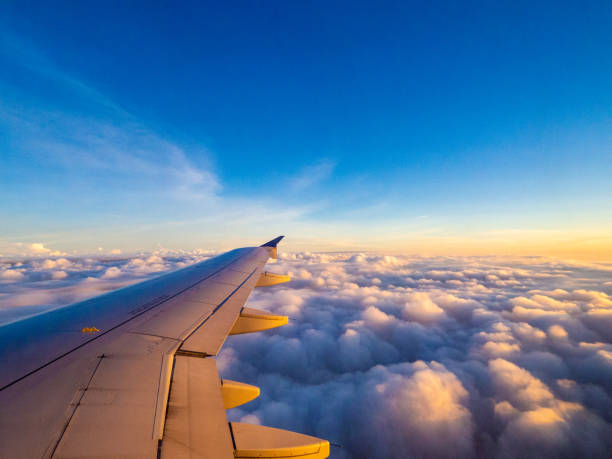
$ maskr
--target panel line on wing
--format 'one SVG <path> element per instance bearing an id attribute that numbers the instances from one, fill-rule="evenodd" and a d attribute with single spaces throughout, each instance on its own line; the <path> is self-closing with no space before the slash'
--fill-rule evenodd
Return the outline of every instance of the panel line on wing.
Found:
<path id="1" fill-rule="evenodd" d="M 179 342 L 182 340 L 175 338 L 167 336 L 160 335 L 158 334 L 148 333 L 137 331 L 130 331 L 127 333 L 138 335 L 149 336 L 154 337 L 171 340 Z"/>
<path id="2" fill-rule="evenodd" d="M 248 271 L 244 271 L 239 269 L 230 268 L 228 269 L 229 271 L 238 272 L 243 274 L 247 274 L 249 273 Z"/>
<path id="3" fill-rule="evenodd" d="M 236 444 L 233 430 L 231 422 L 228 422 L 229 429 L 231 437 L 233 448 L 235 451 L 236 449 Z"/>
<path id="4" fill-rule="evenodd" d="M 185 342 L 188 339 L 202 327 L 230 298 L 250 279 L 257 270 L 257 267 L 251 271 L 251 272 L 219 305 L 214 308 L 210 315 L 199 325 L 188 335 L 184 339 Z"/>
<path id="5" fill-rule="evenodd" d="M 81 393 L 77 400 L 74 404 L 74 407 L 69 417 L 65 423 L 48 457 L 52 458 L 55 453 L 75 414 L 80 404 L 96 373 L 100 366 L 102 361 L 105 356 L 103 354 L 98 357 L 98 361 L 89 379 L 86 384 L 81 391 Z"/>
<path id="6" fill-rule="evenodd" d="M 213 356 L 204 352 L 192 351 L 180 349 L 176 351 L 175 355 L 180 356 L 192 357 L 199 358 L 205 358 Z"/>
<path id="7" fill-rule="evenodd" d="M 236 285 L 229 282 L 225 282 L 216 280 L 213 282 L 220 284 L 231 286 L 235 286 Z"/>

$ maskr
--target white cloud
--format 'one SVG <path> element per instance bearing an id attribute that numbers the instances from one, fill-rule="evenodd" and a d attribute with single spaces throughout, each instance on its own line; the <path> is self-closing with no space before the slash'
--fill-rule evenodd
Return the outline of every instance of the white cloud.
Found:
<path id="1" fill-rule="evenodd" d="M 610 426 L 579 403 L 561 400 L 555 397 L 550 389 L 540 380 L 524 369 L 502 359 L 498 359 L 488 363 L 496 390 L 496 398 L 505 400 L 496 404 L 496 415 L 506 424 L 498 443 L 504 455 L 511 457 L 558 457 L 562 455 L 585 457 L 604 457 L 607 447 L 605 437 L 611 430 Z M 576 382 L 569 380 L 558 380 L 557 384 L 566 391 L 576 390 Z M 594 436 L 584 437 L 584 431 L 590 431 Z M 596 436 L 601 436 L 603 441 L 597 441 Z"/>
<path id="2" fill-rule="evenodd" d="M 289 326 L 257 334 L 230 337 L 217 361 L 222 376 L 258 385 L 263 390 L 260 399 L 228 412 L 231 419 L 272 425 L 317 435 L 345 445 L 333 453 L 338 459 L 402 457 L 606 457 L 611 448 L 612 368 L 611 303 L 607 294 L 593 289 L 593 268 L 563 266 L 564 277 L 556 276 L 548 261 L 437 257 L 425 258 L 370 254 L 301 253 L 280 255 L 273 271 L 292 274 L 292 282 L 271 288 L 255 290 L 247 305 L 291 316 Z M 174 253 L 162 251 L 119 259 L 83 258 L 48 258 L 6 262 L 0 266 L 0 276 L 9 271 L 21 273 L 18 280 L 0 282 L 0 321 L 21 306 L 51 307 L 72 302 L 209 257 L 210 252 Z"/>
<path id="3" fill-rule="evenodd" d="M 60 280 L 64 279 L 68 277 L 68 274 L 64 271 L 60 270 L 58 271 L 54 271 L 51 276 L 53 280 Z"/>
<path id="4" fill-rule="evenodd" d="M 561 339 L 567 339 L 568 335 L 567 331 L 561 326 L 559 325 L 552 325 L 552 326 L 548 328 L 548 335 L 552 338 L 560 340 Z"/>
<path id="5" fill-rule="evenodd" d="M 116 278 L 121 276 L 122 272 L 120 268 L 116 267 L 113 266 L 105 270 L 104 274 L 100 277 L 103 279 L 111 279 Z"/>
<path id="6" fill-rule="evenodd" d="M 424 292 L 414 292 L 407 296 L 408 301 L 406 302 L 402 312 L 404 317 L 410 320 L 425 324 L 436 322 L 445 316 L 444 310 L 434 303 L 428 294 Z"/>
<path id="7" fill-rule="evenodd" d="M 472 417 L 467 407 L 468 393 L 456 376 L 442 365 L 436 362 L 426 363 L 417 360 L 412 366 L 413 374 L 409 376 L 392 375 L 374 386 L 376 394 L 372 397 L 379 405 L 374 415 L 374 432 L 382 436 L 381 441 L 376 443 L 386 442 L 385 447 L 391 452 L 390 457 L 402 451 L 410 451 L 410 455 L 416 457 L 430 456 L 435 457 L 466 457 L 474 454 L 472 439 L 473 430 Z M 375 441 L 374 435 L 369 436 Z M 380 426 L 387 426 L 382 430 Z"/>
<path id="8" fill-rule="evenodd" d="M 489 341 L 481 346 L 481 352 L 491 358 L 495 357 L 504 356 L 508 356 L 516 354 L 520 351 L 520 345 L 516 343 L 498 342 L 493 341 Z"/>
<path id="9" fill-rule="evenodd" d="M 7 247 L 9 253 L 13 255 L 28 256 L 61 256 L 66 254 L 62 252 L 48 248 L 42 243 L 37 242 L 33 243 L 27 243 L 17 242 L 11 247 Z"/>
<path id="10" fill-rule="evenodd" d="M 506 360 L 498 358 L 489 362 L 489 368 L 498 393 L 501 398 L 509 401 L 514 406 L 524 410 L 531 409 L 555 399 L 549 390 L 541 381 L 534 377 L 526 370 Z"/>
<path id="11" fill-rule="evenodd" d="M 7 282 L 15 282 L 23 279 L 24 277 L 23 273 L 21 271 L 12 269 L 8 269 L 6 270 L 0 271 L 0 280 Z"/>

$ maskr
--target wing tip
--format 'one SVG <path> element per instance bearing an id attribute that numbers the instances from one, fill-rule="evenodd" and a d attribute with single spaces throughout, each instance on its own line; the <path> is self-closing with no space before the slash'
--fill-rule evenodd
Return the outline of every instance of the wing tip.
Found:
<path id="1" fill-rule="evenodd" d="M 271 247 L 276 248 L 278 244 L 284 237 L 283 235 L 280 236 L 266 243 L 261 245 L 260 247 Z"/>

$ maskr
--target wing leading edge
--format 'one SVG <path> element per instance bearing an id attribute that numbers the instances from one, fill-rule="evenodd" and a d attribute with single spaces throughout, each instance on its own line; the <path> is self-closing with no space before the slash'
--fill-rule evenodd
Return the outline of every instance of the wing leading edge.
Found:
<path id="1" fill-rule="evenodd" d="M 329 456 L 329 443 L 317 438 L 271 428 L 227 422 L 225 409 L 245 403 L 260 395 L 257 387 L 219 379 L 215 358 L 228 335 L 264 330 L 286 324 L 288 318 L 243 307 L 253 287 L 275 285 L 289 278 L 262 271 L 268 259 L 276 256 L 276 247 L 282 236 L 261 246 L 237 249 L 214 258 L 133 286 L 4 326 L 0 330 L 0 457 L 197 457 L 218 459 L 236 457 L 284 457 L 323 458 Z"/>

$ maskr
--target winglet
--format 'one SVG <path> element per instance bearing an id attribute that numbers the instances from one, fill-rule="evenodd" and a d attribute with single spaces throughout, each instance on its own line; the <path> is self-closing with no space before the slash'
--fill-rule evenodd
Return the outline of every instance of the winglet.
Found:
<path id="1" fill-rule="evenodd" d="M 276 248 L 278 243 L 284 238 L 284 236 L 280 236 L 260 246 L 263 247 L 271 247 Z"/>
<path id="2" fill-rule="evenodd" d="M 268 250 L 270 258 L 275 259 L 277 258 L 277 245 L 284 237 L 285 236 L 280 236 L 266 243 L 259 247 L 267 248 L 266 249 Z"/>

